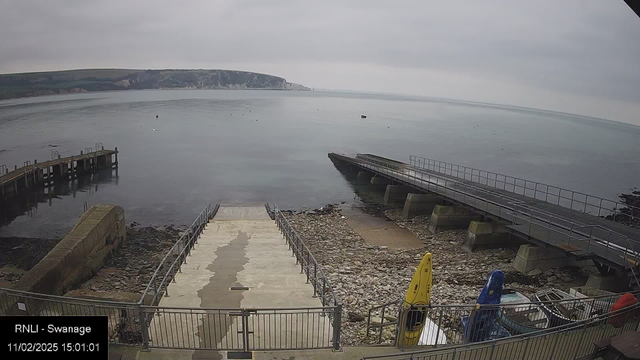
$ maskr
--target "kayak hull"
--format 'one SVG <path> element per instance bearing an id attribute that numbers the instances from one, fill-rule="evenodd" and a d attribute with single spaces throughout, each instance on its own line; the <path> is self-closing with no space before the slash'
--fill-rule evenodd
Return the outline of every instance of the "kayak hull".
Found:
<path id="1" fill-rule="evenodd" d="M 406 346 L 418 345 L 426 322 L 430 321 L 427 317 L 425 307 L 430 304 L 430 299 L 432 283 L 432 257 L 431 253 L 426 253 L 420 263 L 414 274 L 403 303 L 405 317 L 403 324 L 403 329 L 404 335 L 402 340 Z"/>

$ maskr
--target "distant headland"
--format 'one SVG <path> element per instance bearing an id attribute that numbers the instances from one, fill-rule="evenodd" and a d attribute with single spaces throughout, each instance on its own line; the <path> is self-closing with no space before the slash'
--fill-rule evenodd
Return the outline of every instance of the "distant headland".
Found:
<path id="1" fill-rule="evenodd" d="M 284 78 L 271 75 L 250 72 L 230 70 L 169 69 L 161 70 L 109 69 L 79 69 L 75 70 L 6 74 L 0 74 L 0 99 L 5 99 L 58 94 L 137 89 L 253 89 L 276 90 L 311 90 L 304 86 L 288 82 Z"/>

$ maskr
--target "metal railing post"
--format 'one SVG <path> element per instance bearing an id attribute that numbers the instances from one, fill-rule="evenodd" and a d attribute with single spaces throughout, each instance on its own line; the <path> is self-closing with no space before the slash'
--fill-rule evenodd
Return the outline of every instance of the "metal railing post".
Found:
<path id="1" fill-rule="evenodd" d="M 326 286 L 326 277 L 323 276 L 323 282 L 321 298 L 322 305 L 325 306 L 325 302 Z"/>
<path id="2" fill-rule="evenodd" d="M 333 351 L 341 351 L 340 341 L 341 329 L 341 325 L 342 305 L 338 304 L 334 309 L 333 328 Z"/>
<path id="3" fill-rule="evenodd" d="M 385 317 L 386 307 L 387 306 L 383 306 L 382 309 L 381 314 L 380 329 L 378 339 L 378 343 L 381 343 L 382 339 L 383 327 Z M 370 317 L 368 320 L 368 325 L 370 321 Z"/>
<path id="4" fill-rule="evenodd" d="M 529 344 L 531 338 L 527 338 L 526 341 L 525 348 L 522 355 L 522 360 L 525 360 L 525 356 L 526 357 Z"/>
<path id="5" fill-rule="evenodd" d="M 444 309 L 440 308 L 440 310 L 438 320 L 438 328 L 436 329 L 441 329 L 441 326 Z M 439 337 L 440 331 L 436 331 L 436 337 L 434 346 L 437 348 L 438 344 Z"/>
<path id="6" fill-rule="evenodd" d="M 600 217 L 601 216 L 602 204 L 603 199 L 601 197 L 600 199 L 598 211 L 598 217 Z"/>
<path id="7" fill-rule="evenodd" d="M 400 350 L 404 350 L 405 341 L 404 336 L 405 332 L 406 318 L 407 317 L 406 310 L 401 303 L 399 307 L 398 321 L 398 325 L 396 335 L 396 347 L 400 347 Z"/>
<path id="8" fill-rule="evenodd" d="M 489 356 L 487 360 L 492 360 L 493 358 L 493 356 L 495 351 L 496 341 L 493 341 L 493 342 L 491 346 L 491 351 Z"/>
<path id="9" fill-rule="evenodd" d="M 313 285 L 313 289 L 314 291 L 313 296 L 314 298 L 317 297 L 317 263 L 314 262 L 314 273 L 313 280 L 314 278 Z"/>
<path id="10" fill-rule="evenodd" d="M 593 225 L 590 229 L 590 233 L 589 238 L 587 245 L 587 249 L 586 252 L 589 253 L 590 245 L 591 241 L 593 237 L 593 227 L 594 229 Z"/>
<path id="11" fill-rule="evenodd" d="M 552 350 L 551 349 L 549 360 L 554 360 L 555 358 L 555 352 L 559 337 L 560 337 L 562 333 L 556 333 L 555 340 Z"/>
<path id="12" fill-rule="evenodd" d="M 310 276 L 309 277 L 310 271 L 310 251 L 307 247 L 307 253 L 306 270 L 306 282 L 308 285 Z"/>
<path id="13" fill-rule="evenodd" d="M 570 245 L 572 236 L 573 232 L 574 234 L 574 229 L 575 223 L 571 222 L 571 226 L 569 234 L 568 241 L 567 245 Z"/>
<path id="14" fill-rule="evenodd" d="M 585 321 L 581 335 L 580 334 L 580 339 L 577 344 L 575 353 L 573 359 L 576 359 L 578 356 L 582 342 L 587 328 L 587 324 Z"/>
<path id="15" fill-rule="evenodd" d="M 242 309 L 242 326 L 243 350 L 244 352 L 248 352 L 250 351 L 249 344 L 249 328 L 248 323 L 249 311 L 246 309 Z"/>
<path id="16" fill-rule="evenodd" d="M 138 305 L 139 319 L 140 328 L 142 339 L 143 351 L 149 351 L 148 327 L 147 320 L 144 310 L 141 305 Z"/>

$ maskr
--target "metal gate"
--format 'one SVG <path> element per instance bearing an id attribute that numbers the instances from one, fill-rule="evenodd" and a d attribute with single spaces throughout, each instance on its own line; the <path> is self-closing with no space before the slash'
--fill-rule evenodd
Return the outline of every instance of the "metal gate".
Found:
<path id="1" fill-rule="evenodd" d="M 179 349 L 199 349 L 237 351 L 307 349 L 340 348 L 340 322 L 341 306 L 309 308 L 263 309 L 209 309 L 148 307 L 144 306 L 141 317 L 143 333 L 143 347 Z"/>

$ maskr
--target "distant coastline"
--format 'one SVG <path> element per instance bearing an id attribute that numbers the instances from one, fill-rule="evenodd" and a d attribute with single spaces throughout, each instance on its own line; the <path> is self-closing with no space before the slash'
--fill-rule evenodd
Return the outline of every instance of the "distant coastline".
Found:
<path id="1" fill-rule="evenodd" d="M 115 69 L 80 69 L 76 70 L 8 74 L 0 74 L 0 100 L 5 99 L 61 94 L 90 92 L 97 91 L 112 91 L 138 89 L 238 89 L 288 90 L 309 91 L 310 89 L 302 85 L 288 82 L 284 78 L 272 75 L 244 71 L 226 70 L 169 69 L 161 70 Z"/>

